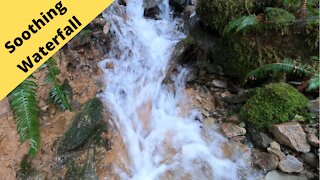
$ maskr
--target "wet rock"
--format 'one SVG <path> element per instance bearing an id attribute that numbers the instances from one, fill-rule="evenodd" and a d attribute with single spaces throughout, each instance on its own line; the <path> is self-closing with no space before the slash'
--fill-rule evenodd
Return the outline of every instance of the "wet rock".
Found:
<path id="1" fill-rule="evenodd" d="M 280 144 L 274 141 L 273 140 L 270 144 L 270 147 L 277 150 L 281 150 Z"/>
<path id="2" fill-rule="evenodd" d="M 281 150 L 271 148 L 270 146 L 269 148 L 267 148 L 268 153 L 275 155 L 279 160 L 283 160 L 287 157 L 286 156 Z"/>
<path id="3" fill-rule="evenodd" d="M 252 140 L 255 146 L 259 147 L 260 148 L 264 148 L 264 149 L 269 147 L 270 143 L 273 141 L 269 136 L 262 132 L 250 132 Z"/>
<path id="4" fill-rule="evenodd" d="M 166 71 L 166 76 L 164 80 L 163 79 L 163 83 L 167 83 L 170 82 L 171 76 L 174 70 L 177 66 L 177 64 L 182 63 L 180 62 L 184 59 L 186 51 L 187 51 L 190 46 L 190 44 L 184 42 L 186 41 L 183 40 L 179 42 L 178 42 L 174 48 L 174 49 L 171 56 L 168 67 Z"/>
<path id="5" fill-rule="evenodd" d="M 316 148 L 319 148 L 320 142 L 319 138 L 314 134 L 316 133 L 310 132 L 307 137 L 307 141 L 308 141 L 310 145 Z"/>
<path id="6" fill-rule="evenodd" d="M 216 79 L 212 81 L 212 85 L 215 87 L 222 88 L 227 88 L 227 83 L 226 82 L 221 80 Z"/>
<path id="7" fill-rule="evenodd" d="M 287 155 L 287 156 L 283 161 L 282 159 L 279 163 L 279 166 L 278 166 L 281 171 L 288 173 L 297 173 L 303 171 L 304 167 L 303 169 L 303 163 L 301 162 L 295 157 L 291 155 Z"/>
<path id="8" fill-rule="evenodd" d="M 238 126 L 236 124 L 230 123 L 222 123 L 221 126 L 221 131 L 229 138 L 231 138 L 237 136 L 241 136 L 245 134 L 246 134 L 246 129 Z"/>
<path id="9" fill-rule="evenodd" d="M 266 172 L 277 169 L 277 168 L 279 161 L 277 157 L 275 155 L 263 152 L 257 151 L 259 150 L 255 150 L 253 151 L 252 152 L 252 156 L 253 164 L 257 167 L 261 169 Z"/>
<path id="10" fill-rule="evenodd" d="M 319 163 L 319 158 L 313 153 L 305 153 L 301 156 L 303 160 L 303 161 L 312 167 L 317 167 Z"/>
<path id="11" fill-rule="evenodd" d="M 159 5 L 162 1 L 163 0 L 144 0 L 144 8 L 147 9 L 153 8 Z"/>
<path id="12" fill-rule="evenodd" d="M 99 126 L 101 126 L 102 122 L 102 103 L 99 99 L 95 98 L 86 102 L 83 107 L 81 112 L 77 114 L 71 125 L 71 127 L 67 130 L 62 138 L 59 143 L 57 148 L 57 152 L 58 154 L 62 154 L 69 151 L 75 150 L 75 149 L 80 147 L 88 138 L 94 135 Z"/>
<path id="13" fill-rule="evenodd" d="M 273 170 L 273 171 L 268 172 L 264 178 L 264 180 L 308 180 L 308 178 L 306 176 L 302 175 L 295 175 L 283 173 L 277 170 Z"/>
<path id="14" fill-rule="evenodd" d="M 309 152 L 311 147 L 310 146 L 307 141 L 306 135 L 302 128 L 300 124 L 295 122 L 289 122 L 285 123 L 279 124 L 272 126 L 271 131 L 272 133 L 279 143 L 286 145 L 299 152 Z"/>
<path id="15" fill-rule="evenodd" d="M 108 35 L 109 32 L 111 27 L 111 23 L 107 22 L 103 27 L 103 33 L 106 35 Z"/>
<path id="16" fill-rule="evenodd" d="M 91 39 L 92 31 L 90 30 L 82 30 L 79 34 L 74 37 L 68 44 L 70 49 L 72 50 L 76 50 L 85 45 L 90 43 Z"/>

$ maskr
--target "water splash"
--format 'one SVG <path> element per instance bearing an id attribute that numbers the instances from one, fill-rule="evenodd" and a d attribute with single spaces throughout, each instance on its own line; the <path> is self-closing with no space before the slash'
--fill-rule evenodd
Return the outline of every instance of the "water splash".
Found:
<path id="1" fill-rule="evenodd" d="M 244 165 L 239 162 L 235 162 L 224 158 L 221 146 L 226 140 L 220 135 L 214 131 L 210 131 L 209 138 L 204 138 L 200 123 L 193 119 L 201 116 L 197 110 L 191 109 L 185 117 L 181 115 L 180 103 L 188 100 L 183 91 L 186 71 L 182 69 L 180 74 L 175 79 L 175 92 L 162 85 L 166 70 L 175 44 L 186 36 L 177 30 L 177 22 L 172 17 L 168 2 L 166 0 L 159 6 L 161 20 L 145 19 L 144 15 L 143 0 L 129 0 L 126 7 L 114 4 L 104 13 L 104 18 L 112 24 L 111 32 L 113 36 L 112 47 L 109 58 L 100 63 L 100 67 L 104 70 L 107 87 L 103 97 L 113 116 L 114 121 L 122 136 L 129 160 L 125 162 L 126 170 L 118 172 L 121 179 L 151 180 L 156 179 L 239 179 L 238 169 Z M 106 62 L 114 65 L 114 69 L 104 69 Z"/>

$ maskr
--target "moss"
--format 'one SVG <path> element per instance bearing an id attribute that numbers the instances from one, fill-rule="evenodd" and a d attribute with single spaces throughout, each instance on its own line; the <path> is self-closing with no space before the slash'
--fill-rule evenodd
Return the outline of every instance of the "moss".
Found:
<path id="1" fill-rule="evenodd" d="M 289 121 L 291 117 L 298 113 L 301 113 L 307 108 L 308 100 L 292 86 L 285 83 L 272 83 L 274 84 L 269 84 L 264 87 L 257 89 L 255 93 L 247 102 L 242 108 L 240 114 L 240 118 L 245 121 L 252 125 L 258 129 L 263 129 L 268 127 L 273 124 L 285 122 Z"/>
<path id="2" fill-rule="evenodd" d="M 99 99 L 95 98 L 86 102 L 83 107 L 81 112 L 77 114 L 71 125 L 71 126 L 65 133 L 58 145 L 57 151 L 59 155 L 60 154 L 73 150 L 80 147 L 87 139 L 95 135 L 97 130 L 102 124 L 102 107 L 103 109 L 102 103 Z"/>
<path id="3" fill-rule="evenodd" d="M 229 21 L 236 17 L 238 17 L 245 14 L 251 10 L 253 6 L 252 0 L 242 1 L 244 0 L 199 0 L 197 3 L 197 7 L 196 11 L 200 18 L 206 25 L 219 32 L 222 32 L 223 28 L 227 25 Z"/>

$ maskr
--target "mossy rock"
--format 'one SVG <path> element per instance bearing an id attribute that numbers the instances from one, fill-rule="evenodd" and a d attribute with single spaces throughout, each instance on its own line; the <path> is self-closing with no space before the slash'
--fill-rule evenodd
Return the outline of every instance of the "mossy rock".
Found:
<path id="1" fill-rule="evenodd" d="M 296 29 L 293 27 L 289 27 L 285 33 L 281 30 L 271 29 L 273 28 L 265 29 L 252 29 L 245 34 L 240 34 L 227 39 L 222 37 L 218 42 L 216 46 L 212 51 L 213 59 L 215 64 L 221 65 L 223 72 L 227 75 L 241 79 L 249 72 L 263 65 L 273 63 L 282 62 L 286 58 L 290 58 L 302 63 L 306 64 L 310 63 L 310 57 L 319 54 L 315 49 L 311 49 L 310 45 L 306 42 L 306 38 L 304 34 L 296 34 Z"/>
<path id="2" fill-rule="evenodd" d="M 273 83 L 265 86 L 256 90 L 254 95 L 250 98 L 242 108 L 240 112 L 240 116 L 241 120 L 245 121 L 251 125 L 258 129 L 264 129 L 274 124 L 281 123 L 289 121 L 291 117 L 306 110 L 308 103 L 308 99 L 297 90 L 289 84 L 283 83 Z"/>
<path id="3" fill-rule="evenodd" d="M 57 150 L 58 154 L 62 154 L 69 151 L 79 148 L 87 139 L 95 135 L 97 130 L 102 124 L 103 117 L 102 112 L 103 107 L 102 103 L 99 99 L 95 98 L 86 102 L 83 106 L 82 111 L 75 116 L 75 118 L 72 123 L 70 128 L 66 131 L 64 135 L 60 141 Z"/>
<path id="4" fill-rule="evenodd" d="M 219 32 L 222 32 L 223 28 L 229 23 L 229 21 L 236 17 L 238 17 L 245 14 L 252 9 L 253 5 L 253 0 L 249 0 L 245 1 L 241 0 L 198 0 L 196 10 L 202 22 L 206 25 Z"/>

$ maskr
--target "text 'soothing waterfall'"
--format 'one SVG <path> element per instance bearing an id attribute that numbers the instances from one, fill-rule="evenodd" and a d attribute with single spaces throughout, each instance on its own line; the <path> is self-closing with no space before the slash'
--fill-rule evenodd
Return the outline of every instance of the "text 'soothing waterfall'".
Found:
<path id="1" fill-rule="evenodd" d="M 104 18 L 112 24 L 112 50 L 109 54 L 109 58 L 101 62 L 101 66 L 104 70 L 107 87 L 103 97 L 113 116 L 114 121 L 122 136 L 129 159 L 125 164 L 127 171 L 117 171 L 122 179 L 133 179 L 140 180 L 165 179 L 169 176 L 174 179 L 179 179 L 186 177 L 193 179 L 240 179 L 238 169 L 244 167 L 240 160 L 236 162 L 223 158 L 223 153 L 220 146 L 226 140 L 214 131 L 209 133 L 210 138 L 204 138 L 199 122 L 193 120 L 200 114 L 195 110 L 190 110 L 187 116 L 182 116 L 179 104 L 187 98 L 184 94 L 184 69 L 175 79 L 175 92 L 161 85 L 175 44 L 185 36 L 182 32 L 177 31 L 177 22 L 171 17 L 168 0 L 159 5 L 161 20 L 148 19 L 144 18 L 143 0 L 128 0 L 127 6 L 111 5 L 104 14 Z M 114 65 L 114 69 L 104 69 L 106 62 Z"/>

